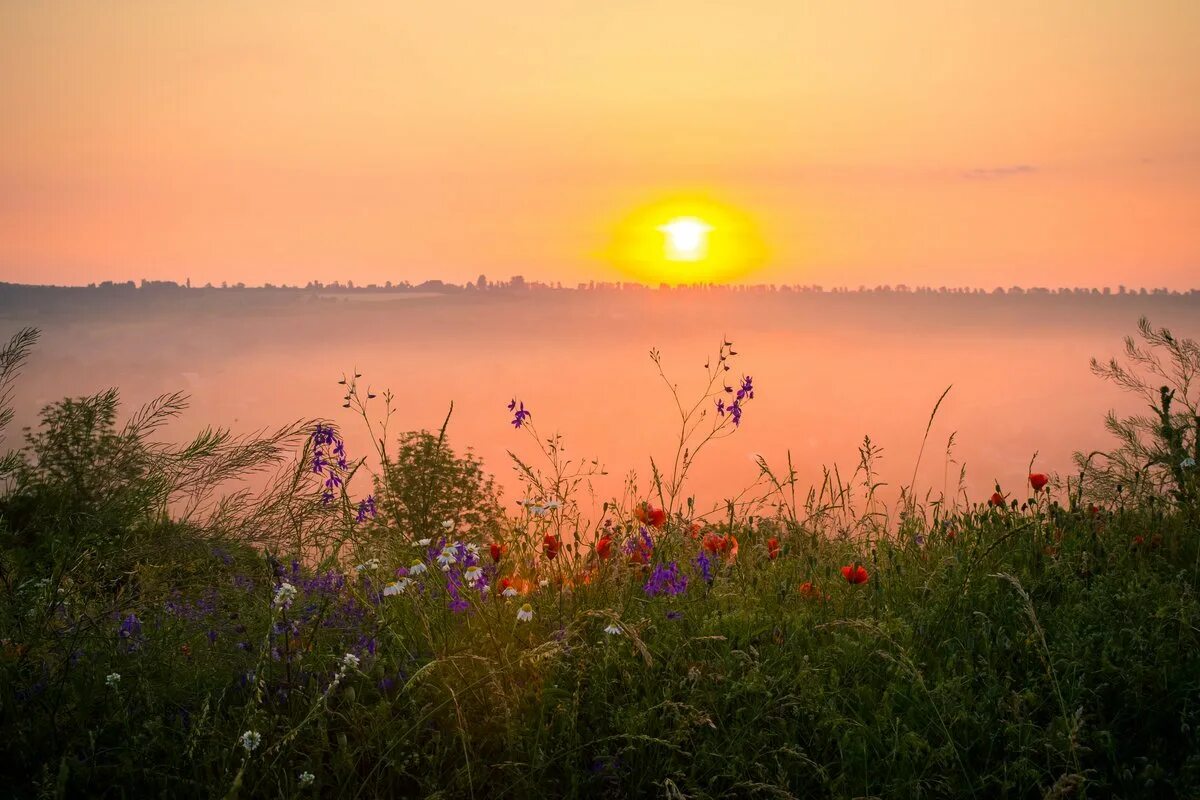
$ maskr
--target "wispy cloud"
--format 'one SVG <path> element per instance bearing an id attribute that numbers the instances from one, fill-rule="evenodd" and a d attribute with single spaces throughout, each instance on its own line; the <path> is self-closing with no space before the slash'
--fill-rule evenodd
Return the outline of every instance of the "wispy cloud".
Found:
<path id="1" fill-rule="evenodd" d="M 993 167 L 969 169 L 960 174 L 965 178 L 971 180 L 995 180 L 1029 174 L 1037 172 L 1038 168 L 1034 165 L 1026 164 L 1016 164 Z"/>

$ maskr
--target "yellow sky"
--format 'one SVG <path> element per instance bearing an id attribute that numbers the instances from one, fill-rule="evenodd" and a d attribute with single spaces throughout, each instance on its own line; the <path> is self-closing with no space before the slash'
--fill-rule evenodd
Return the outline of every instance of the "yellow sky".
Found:
<path id="1" fill-rule="evenodd" d="M 133 278 L 292 282 L 499 278 L 513 273 L 566 282 L 623 277 L 605 258 L 618 221 L 663 197 L 696 192 L 754 221 L 770 256 L 746 281 L 846 284 L 1197 286 L 1200 270 L 1200 4 L 1194 0 L 1009 2 L 851 2 L 659 0 L 327 3 L 126 0 L 105 2 L 7 2 L 0 11 L 0 280 L 70 283 Z"/>

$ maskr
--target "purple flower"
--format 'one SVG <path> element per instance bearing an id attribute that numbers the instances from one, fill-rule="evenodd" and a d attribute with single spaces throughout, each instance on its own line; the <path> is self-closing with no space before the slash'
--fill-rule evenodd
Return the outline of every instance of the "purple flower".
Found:
<path id="1" fill-rule="evenodd" d="M 357 512 L 356 523 L 363 523 L 368 517 L 375 518 L 377 514 L 376 502 L 372 495 L 368 495 L 364 500 L 360 501 Z"/>
<path id="2" fill-rule="evenodd" d="M 508 410 L 514 412 L 514 417 L 511 424 L 516 428 L 521 428 L 527 420 L 531 418 L 531 412 L 525 409 L 523 402 L 519 402 L 514 399 L 508 406 Z"/>
<path id="3" fill-rule="evenodd" d="M 702 579 L 708 583 L 712 583 L 713 577 L 711 566 L 712 562 L 706 552 L 702 550 L 694 562 L 701 572 Z"/>
<path id="4" fill-rule="evenodd" d="M 717 413 L 721 416 L 725 416 L 726 411 L 726 407 L 723 398 L 718 398 L 716 402 L 716 409 Z"/>
<path id="5" fill-rule="evenodd" d="M 687 578 L 680 571 L 676 563 L 672 562 L 664 566 L 661 562 L 656 565 L 644 588 L 646 594 L 653 597 L 662 594 L 676 596 L 687 590 Z"/>
<path id="6" fill-rule="evenodd" d="M 736 400 L 728 407 L 728 411 L 734 423 L 735 427 L 740 426 L 740 422 L 742 415 L 742 410 L 740 400 Z"/>
<path id="7" fill-rule="evenodd" d="M 745 399 L 754 399 L 754 391 L 751 376 L 745 376 L 740 387 L 737 392 L 736 397 L 738 401 Z"/>
<path id="8" fill-rule="evenodd" d="M 678 610 L 668 610 L 666 613 L 666 619 L 674 621 L 683 618 L 683 612 Z"/>

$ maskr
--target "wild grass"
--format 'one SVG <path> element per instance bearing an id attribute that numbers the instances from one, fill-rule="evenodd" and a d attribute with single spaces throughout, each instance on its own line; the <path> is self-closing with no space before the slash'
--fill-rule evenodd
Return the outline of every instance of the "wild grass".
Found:
<path id="1" fill-rule="evenodd" d="M 761 460 L 759 482 L 706 515 L 686 496 L 686 473 L 708 441 L 735 434 L 757 386 L 728 367 L 736 352 L 724 341 L 696 402 L 686 401 L 654 357 L 680 413 L 679 450 L 651 468 L 651 481 L 586 511 L 600 463 L 566 456 L 560 435 L 541 436 L 520 400 L 513 400 L 513 466 L 526 494 L 505 506 L 478 458 L 452 449 L 446 430 L 389 433 L 394 404 L 345 376 L 346 403 L 363 415 L 365 437 L 306 420 L 250 437 L 212 429 L 184 445 L 163 445 L 154 436 L 187 407 L 178 394 L 158 399 L 120 425 L 116 391 L 56 403 L 3 463 L 0 537 L 0 793 L 16 796 L 557 797 L 1194 797 L 1200 794 L 1200 514 L 1196 489 L 1196 345 L 1144 324 L 1129 363 L 1101 370 L 1156 403 L 1153 416 L 1115 424 L 1113 453 L 1080 457 L 1080 473 L 972 499 L 962 484 L 936 496 L 909 483 L 893 507 L 881 498 L 877 446 L 867 438 L 849 477 L 831 466 L 817 487 L 801 487 L 791 460 L 780 470 Z M 12 384 L 37 335 L 22 331 L 0 354 L 0 423 L 8 423 Z M 1170 389 L 1156 394 L 1150 379 L 1165 352 Z M 238 489 L 237 480 L 254 473 L 271 477 L 259 492 Z"/>

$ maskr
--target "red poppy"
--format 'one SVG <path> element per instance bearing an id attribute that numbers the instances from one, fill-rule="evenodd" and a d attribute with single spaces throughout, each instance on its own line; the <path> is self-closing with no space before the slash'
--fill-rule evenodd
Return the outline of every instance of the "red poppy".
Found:
<path id="1" fill-rule="evenodd" d="M 1035 492 L 1039 492 L 1046 486 L 1049 481 L 1049 479 L 1047 475 L 1043 473 L 1032 473 L 1028 475 L 1029 482 Z"/>
<path id="2" fill-rule="evenodd" d="M 489 545 L 490 555 L 494 562 L 499 562 L 506 551 L 507 551 L 508 547 L 497 542 L 494 542 Z"/>
<path id="3" fill-rule="evenodd" d="M 774 560 L 778 557 L 781 551 L 779 540 L 775 537 L 770 537 L 767 541 L 767 551 L 769 559 Z"/>
<path id="4" fill-rule="evenodd" d="M 613 540 L 610 535 L 605 534 L 598 539 L 595 546 L 595 551 L 599 558 L 604 559 L 608 559 L 611 555 Z"/>
<path id="5" fill-rule="evenodd" d="M 989 507 L 997 507 L 1001 508 L 1005 507 L 1006 503 L 1004 495 L 997 491 L 992 494 L 988 501 Z"/>
<path id="6" fill-rule="evenodd" d="M 702 530 L 702 525 L 699 521 L 695 521 L 690 524 L 689 529 L 689 533 L 692 539 L 698 538 Z"/>
<path id="7" fill-rule="evenodd" d="M 858 564 L 853 565 L 846 565 L 841 568 L 841 572 L 846 580 L 851 584 L 862 584 L 868 581 L 869 575 L 866 569 Z"/>
<path id="8" fill-rule="evenodd" d="M 553 534 L 546 534 L 543 542 L 544 548 L 544 552 L 547 558 L 552 560 L 556 557 L 561 547 L 561 542 L 559 537 Z"/>
<path id="9" fill-rule="evenodd" d="M 647 503 L 641 503 L 635 509 L 634 515 L 636 520 L 641 523 L 649 525 L 656 528 L 662 527 L 666 520 L 666 513 L 664 509 L 653 506 Z"/>
<path id="10" fill-rule="evenodd" d="M 799 586 L 799 593 L 806 598 L 820 598 L 820 590 L 810 581 L 806 581 Z"/>
<path id="11" fill-rule="evenodd" d="M 1145 541 L 1144 536 L 1140 535 L 1133 536 L 1132 543 L 1134 547 L 1144 545 Z"/>
<path id="12" fill-rule="evenodd" d="M 726 537 L 710 532 L 703 537 L 702 545 L 704 549 L 713 554 L 721 552 L 728 547 L 728 543 Z"/>
<path id="13" fill-rule="evenodd" d="M 1089 516 L 1093 517 L 1097 516 L 1099 512 L 1099 508 L 1094 504 L 1090 504 L 1088 510 Z"/>

